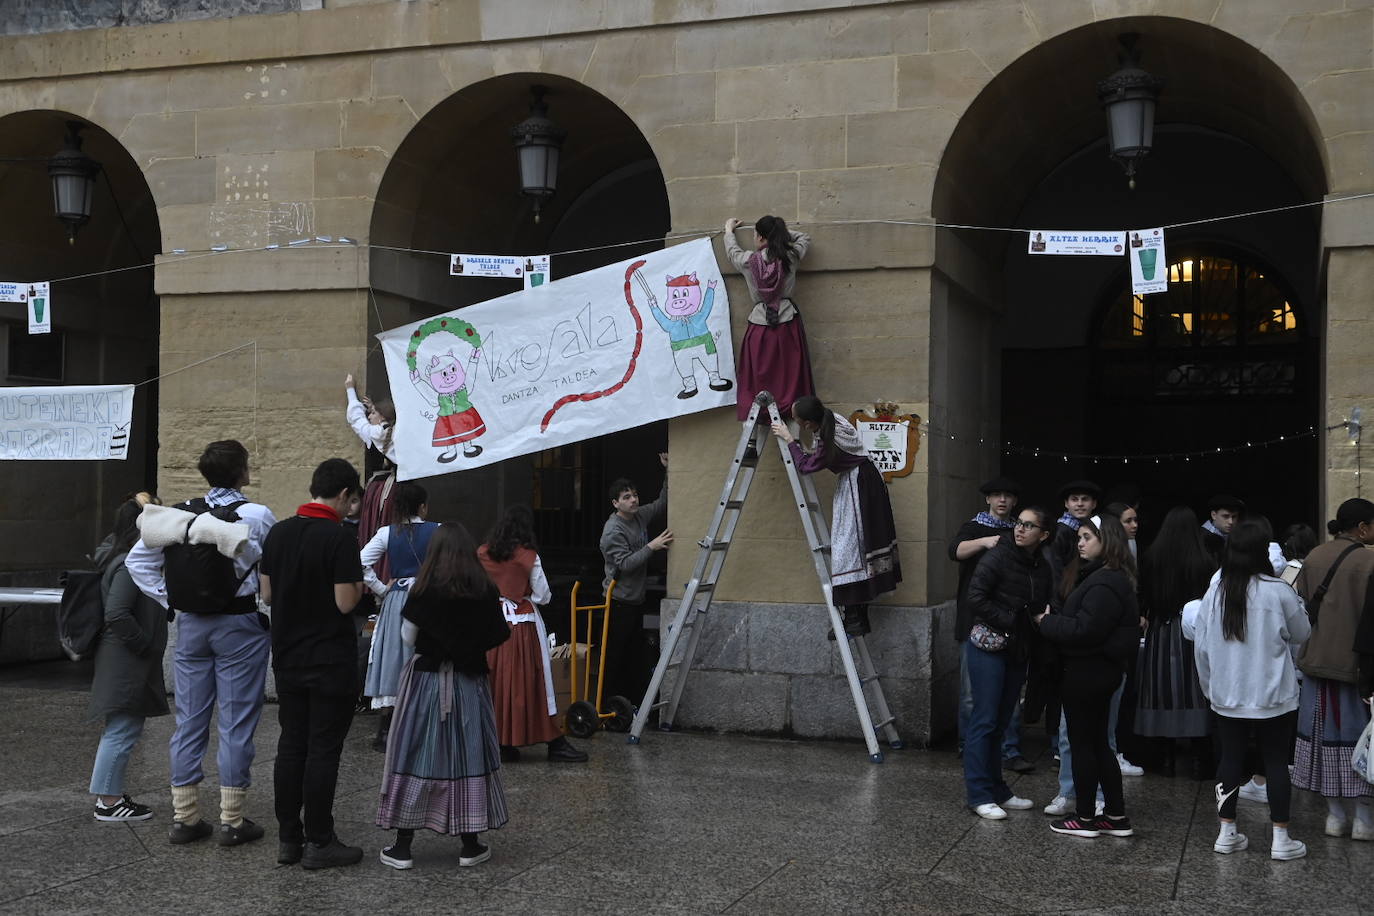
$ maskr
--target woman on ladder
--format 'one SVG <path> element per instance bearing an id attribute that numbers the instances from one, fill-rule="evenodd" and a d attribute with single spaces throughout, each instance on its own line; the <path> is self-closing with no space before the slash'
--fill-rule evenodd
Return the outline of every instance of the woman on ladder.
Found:
<path id="1" fill-rule="evenodd" d="M 425 558 L 430 540 L 438 525 L 427 521 L 427 493 L 420 485 L 404 481 L 395 487 L 393 523 L 380 528 L 361 550 L 364 582 L 382 604 L 371 640 L 364 693 L 371 701 L 371 708 L 381 712 L 373 749 L 384 752 L 401 671 L 413 651 L 401 639 L 402 614 L 410 587 Z M 390 578 L 385 580 L 376 572 L 384 559 L 389 564 Z"/>
<path id="2" fill-rule="evenodd" d="M 902 579 L 894 520 L 885 481 L 868 456 L 853 424 L 826 408 L 817 397 L 808 394 L 792 404 L 792 412 L 801 429 L 812 436 L 813 447 L 804 451 L 784 422 L 773 423 L 771 432 L 787 444 L 799 473 L 808 474 L 829 468 L 837 477 L 832 507 L 831 536 L 831 575 L 833 604 L 843 608 L 845 630 L 851 637 L 869 633 L 868 605 L 880 595 L 895 589 Z"/>
<path id="3" fill-rule="evenodd" d="M 347 421 L 367 449 L 374 449 L 384 459 L 382 468 L 373 473 L 364 490 L 358 526 L 359 549 L 368 543 L 376 533 L 392 516 L 395 482 L 395 450 L 393 440 L 395 409 L 391 401 L 385 398 L 375 402 L 365 396 L 361 398 L 356 394 L 354 376 L 349 373 L 344 380 L 348 402 L 346 413 Z M 377 572 L 383 580 L 389 576 L 383 559 L 383 565 Z"/>

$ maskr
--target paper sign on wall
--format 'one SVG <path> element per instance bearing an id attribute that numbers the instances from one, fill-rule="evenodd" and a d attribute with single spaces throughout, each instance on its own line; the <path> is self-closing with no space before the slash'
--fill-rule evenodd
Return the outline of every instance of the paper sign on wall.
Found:
<path id="1" fill-rule="evenodd" d="M 1165 251 L 1163 228 L 1130 230 L 1128 254 L 1130 260 L 1133 294 L 1140 295 L 1167 291 L 1168 262 Z"/>
<path id="2" fill-rule="evenodd" d="M 729 305 L 710 240 L 699 239 L 449 312 L 379 334 L 397 417 L 393 435 L 401 480 L 459 471 L 701 410 L 734 405 L 736 399 Z"/>
<path id="3" fill-rule="evenodd" d="M 1030 230 L 1027 253 L 1034 254 L 1063 255 L 1120 255 L 1125 249 L 1125 232 L 1106 230 L 1086 230 L 1076 231 L 1054 230 Z"/>
<path id="4" fill-rule="evenodd" d="M 134 385 L 117 386 L 86 386 L 0 387 L 0 460 L 123 460 L 127 456 L 134 392 Z"/>
<path id="5" fill-rule="evenodd" d="M 29 284 L 27 299 L 28 321 L 29 334 L 42 334 L 51 333 L 52 325 L 50 287 L 48 282 Z"/>
<path id="6" fill-rule="evenodd" d="M 527 257 L 524 269 L 524 286 L 527 290 L 544 284 L 552 280 L 550 268 L 550 255 L 538 255 Z"/>
<path id="7" fill-rule="evenodd" d="M 450 275 L 495 278 L 521 279 L 525 272 L 526 257 L 514 255 L 492 255 L 450 254 Z"/>

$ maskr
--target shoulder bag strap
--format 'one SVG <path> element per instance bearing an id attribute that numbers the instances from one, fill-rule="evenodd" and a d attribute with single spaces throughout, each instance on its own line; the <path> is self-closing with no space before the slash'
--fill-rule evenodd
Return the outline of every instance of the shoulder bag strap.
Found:
<path id="1" fill-rule="evenodd" d="M 1337 570 L 1345 558 L 1356 550 L 1362 549 L 1364 545 L 1355 542 L 1345 549 L 1332 564 L 1323 580 L 1314 592 L 1311 599 L 1307 604 L 1307 611 L 1312 624 L 1315 628 L 1317 623 L 1320 607 Z"/>

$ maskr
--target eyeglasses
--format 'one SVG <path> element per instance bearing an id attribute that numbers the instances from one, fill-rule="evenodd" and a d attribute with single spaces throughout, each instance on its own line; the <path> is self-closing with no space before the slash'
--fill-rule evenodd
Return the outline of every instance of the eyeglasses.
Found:
<path id="1" fill-rule="evenodd" d="M 1024 530 L 1030 530 L 1042 528 L 1042 526 L 1032 522 L 1022 520 L 1018 520 L 1013 524 L 1016 528 Z"/>

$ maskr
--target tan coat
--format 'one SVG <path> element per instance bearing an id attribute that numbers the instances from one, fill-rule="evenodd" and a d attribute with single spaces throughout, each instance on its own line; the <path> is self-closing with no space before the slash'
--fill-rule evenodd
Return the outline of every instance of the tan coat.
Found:
<path id="1" fill-rule="evenodd" d="M 1297 665 L 1307 675 L 1353 684 L 1358 679 L 1358 656 L 1354 649 L 1354 642 L 1374 570 L 1374 550 L 1362 549 L 1353 552 L 1342 561 L 1318 610 L 1310 638 L 1299 654 Z M 1339 537 L 1314 549 L 1306 558 L 1294 586 L 1304 601 L 1310 604 L 1313 594 L 1324 580 L 1333 563 L 1353 542 L 1350 538 Z"/>

